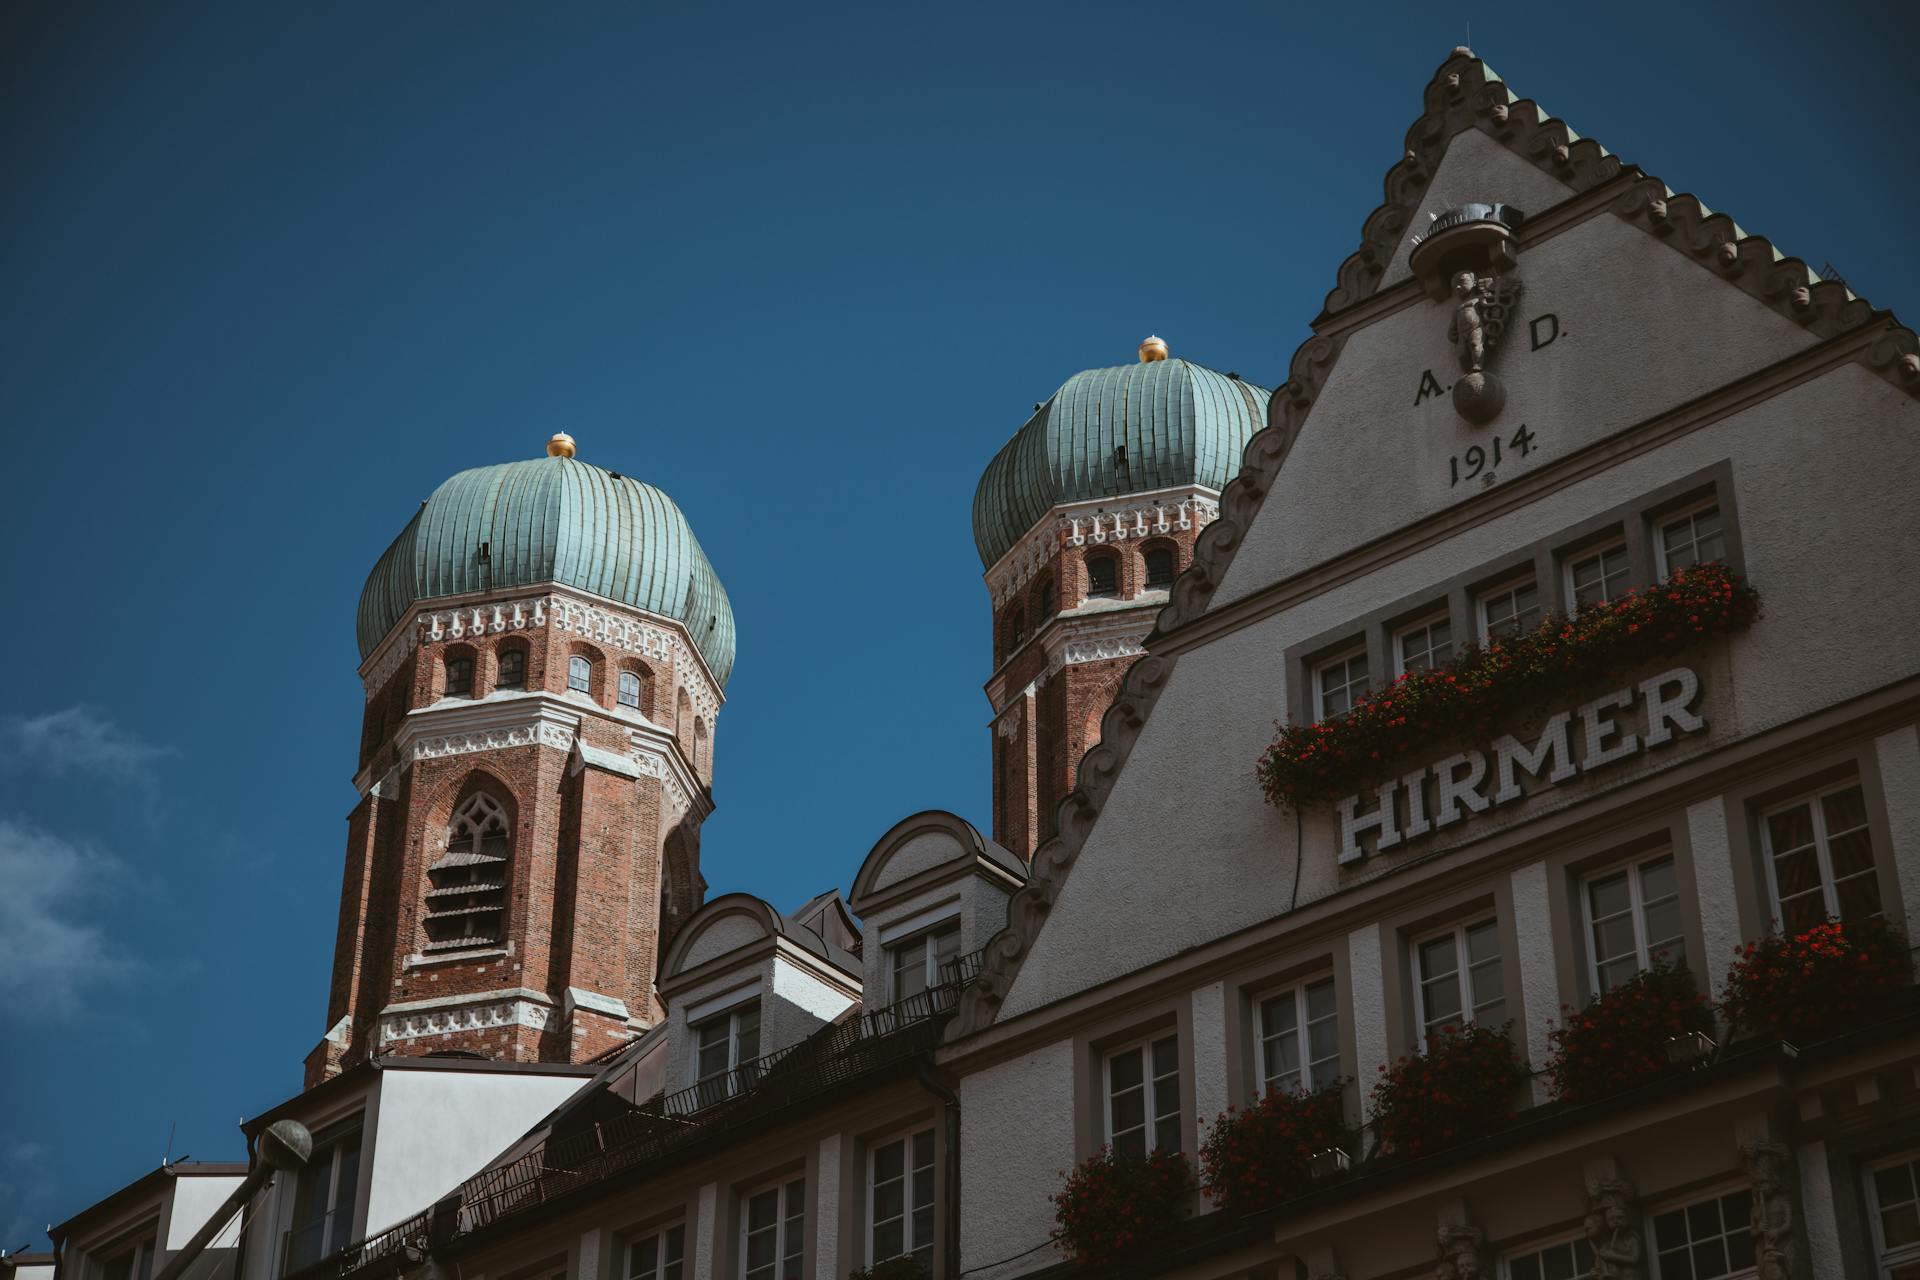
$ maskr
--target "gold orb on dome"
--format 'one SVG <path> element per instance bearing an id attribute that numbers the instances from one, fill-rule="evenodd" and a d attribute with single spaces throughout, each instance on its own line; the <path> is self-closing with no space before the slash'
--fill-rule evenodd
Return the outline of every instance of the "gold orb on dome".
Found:
<path id="1" fill-rule="evenodd" d="M 575 456 L 576 446 L 572 436 L 564 432 L 554 433 L 547 444 L 547 452 L 548 456 L 571 458 Z"/>
<path id="2" fill-rule="evenodd" d="M 1165 341 L 1159 337 L 1150 335 L 1142 341 L 1139 347 L 1139 359 L 1143 363 L 1167 360 L 1170 351 Z"/>

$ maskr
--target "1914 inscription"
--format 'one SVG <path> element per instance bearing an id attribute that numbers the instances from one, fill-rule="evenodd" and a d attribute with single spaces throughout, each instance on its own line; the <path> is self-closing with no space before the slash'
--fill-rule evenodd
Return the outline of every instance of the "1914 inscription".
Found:
<path id="1" fill-rule="evenodd" d="M 1526 424 L 1522 423 L 1520 427 L 1504 444 L 1499 436 L 1494 436 L 1490 447 L 1476 444 L 1449 459 L 1451 488 L 1464 480 L 1471 481 L 1477 478 L 1485 485 L 1492 483 L 1495 477 L 1495 470 L 1509 453 L 1525 459 L 1535 446 L 1536 436 Z"/>

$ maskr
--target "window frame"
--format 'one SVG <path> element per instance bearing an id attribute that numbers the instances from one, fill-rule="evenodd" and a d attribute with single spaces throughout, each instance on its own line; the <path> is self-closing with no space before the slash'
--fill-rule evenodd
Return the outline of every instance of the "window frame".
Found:
<path id="1" fill-rule="evenodd" d="M 1676 506 L 1649 512 L 1650 540 L 1654 567 L 1658 577 L 1663 580 L 1671 575 L 1673 569 L 1669 562 L 1665 535 L 1668 527 L 1684 520 L 1692 520 L 1706 510 L 1715 509 L 1720 520 L 1721 555 L 1712 559 L 1731 565 L 1734 558 L 1732 528 L 1726 504 L 1718 489 Z M 1697 550 L 1699 540 L 1696 533 L 1692 543 Z M 1695 564 L 1706 562 L 1696 559 Z"/>
<path id="2" fill-rule="evenodd" d="M 1424 1050 L 1428 1035 L 1439 1029 L 1429 1030 L 1431 1020 L 1427 1016 L 1425 988 L 1428 982 L 1421 956 L 1422 947 L 1449 937 L 1453 941 L 1456 967 L 1451 973 L 1462 982 L 1461 1009 L 1454 1015 L 1462 1029 L 1481 1025 L 1476 1013 L 1480 1006 L 1495 1003 L 1491 1000 L 1480 1001 L 1472 983 L 1472 962 L 1468 939 L 1470 933 L 1483 927 L 1491 928 L 1497 947 L 1496 957 L 1499 964 L 1498 999 L 1503 1016 L 1502 1023 L 1513 1020 L 1507 986 L 1508 970 L 1501 919 L 1497 911 L 1475 913 L 1460 921 L 1413 935 L 1409 941 L 1409 952 L 1416 1051 Z"/>
<path id="3" fill-rule="evenodd" d="M 1826 909 L 1823 919 L 1840 918 L 1838 884 L 1833 874 L 1830 841 L 1822 800 L 1846 790 L 1859 790 L 1865 819 L 1861 826 L 1843 833 L 1864 832 L 1869 842 L 1872 866 L 1866 871 L 1852 874 L 1845 879 L 1871 878 L 1879 905 L 1878 915 L 1885 917 L 1888 910 L 1886 894 L 1880 878 L 1882 867 L 1881 843 L 1875 837 L 1874 809 L 1864 777 L 1857 774 L 1829 781 L 1757 808 L 1754 814 L 1771 925 L 1783 933 L 1789 932 L 1779 888 L 1778 874 L 1769 819 L 1805 804 L 1813 822 L 1813 849 L 1820 875 L 1821 900 Z"/>
<path id="4" fill-rule="evenodd" d="M 1142 581 L 1144 589 L 1157 590 L 1170 590 L 1180 573 L 1178 549 L 1171 544 L 1159 543 L 1144 548 L 1142 552 Z M 1168 573 L 1164 581 L 1155 582 L 1152 570 L 1152 558 L 1163 554 L 1167 559 Z"/>
<path id="5" fill-rule="evenodd" d="M 284 1276 L 331 1255 L 358 1237 L 354 1222 L 368 1170 L 365 1166 L 366 1136 L 365 1111 L 357 1111 L 315 1132 L 311 1154 L 292 1181 L 285 1225 L 280 1232 L 279 1246 L 274 1252 L 275 1275 Z M 325 1164 L 326 1206 L 315 1221 L 303 1224 L 297 1221 L 301 1184 L 306 1175 L 320 1175 Z M 298 1267 L 289 1266 L 294 1233 L 316 1224 L 320 1226 L 319 1251 L 314 1259 L 302 1262 Z M 342 1206 L 342 1150 L 351 1142 L 354 1153 L 353 1185 L 344 1189 L 346 1204 Z M 334 1220 L 344 1212 L 344 1221 Z"/>
<path id="6" fill-rule="evenodd" d="M 1623 536 L 1614 536 L 1564 553 L 1561 557 L 1561 585 L 1566 612 L 1570 613 L 1581 607 L 1577 594 L 1576 569 L 1591 561 L 1599 560 L 1601 596 L 1593 603 L 1611 603 L 1636 586 L 1632 552 Z M 1610 575 L 1606 568 L 1606 558 L 1616 553 L 1620 558 L 1621 564 L 1617 575 Z M 1607 585 L 1617 576 L 1619 580 L 1619 590 L 1615 591 Z"/>
<path id="7" fill-rule="evenodd" d="M 675 1220 L 621 1236 L 625 1263 L 619 1270 L 624 1280 L 686 1280 L 686 1221 Z M 633 1264 L 633 1250 L 650 1240 L 658 1240 L 660 1246 L 656 1254 L 654 1268 L 648 1272 L 637 1271 Z M 678 1235 L 679 1254 L 669 1262 L 666 1245 Z"/>
<path id="8" fill-rule="evenodd" d="M 1425 632 L 1430 638 L 1432 627 L 1445 624 L 1449 632 L 1445 645 L 1447 652 L 1445 658 L 1433 659 L 1434 646 L 1428 645 L 1428 667 L 1437 667 L 1452 660 L 1455 643 L 1452 633 L 1452 616 L 1446 608 L 1432 611 L 1392 629 L 1390 643 L 1393 674 L 1396 679 L 1413 670 L 1406 663 L 1405 639 L 1416 632 Z"/>
<path id="9" fill-rule="evenodd" d="M 520 644 L 507 644 L 496 650 L 494 690 L 523 690 L 527 687 L 528 647 Z M 508 660 L 518 660 L 518 677 L 508 678 L 507 669 Z"/>
<path id="10" fill-rule="evenodd" d="M 752 1235 L 751 1214 L 754 1202 L 769 1193 L 775 1196 L 775 1215 L 773 1227 L 775 1243 L 774 1257 L 769 1272 L 773 1280 L 784 1280 L 785 1265 L 792 1259 L 798 1259 L 798 1276 L 804 1276 L 807 1269 L 806 1245 L 808 1210 L 808 1179 L 803 1172 L 797 1176 L 783 1176 L 758 1184 L 739 1197 L 739 1275 L 742 1280 L 750 1280 L 756 1274 L 751 1268 L 750 1240 Z M 797 1216 L 799 1224 L 799 1241 L 789 1241 L 789 1228 Z M 792 1202 L 795 1197 L 799 1200 L 799 1213 L 794 1214 Z"/>
<path id="11" fill-rule="evenodd" d="M 950 960 L 961 955 L 960 949 L 961 915 L 957 912 L 895 939 L 881 943 L 887 962 L 887 992 L 890 1005 L 908 997 L 902 995 L 899 986 L 900 967 L 895 958 L 907 948 L 916 947 L 920 950 L 926 984 L 917 995 L 938 985 L 941 961 L 937 948 L 927 945 L 938 938 L 950 936 L 955 940 Z"/>
<path id="12" fill-rule="evenodd" d="M 1530 611 L 1535 615 L 1530 625 L 1515 627 L 1510 635 L 1516 636 L 1524 634 L 1538 625 L 1547 608 L 1538 574 L 1530 565 L 1524 572 L 1512 574 L 1473 592 L 1473 605 L 1477 639 L 1483 646 L 1491 644 L 1494 638 L 1488 610 L 1489 603 L 1496 598 L 1515 595 L 1522 588 L 1531 587 L 1536 595 Z M 1525 611 L 1516 608 L 1513 618 L 1496 625 L 1506 626 L 1522 617 Z"/>
<path id="13" fill-rule="evenodd" d="M 726 1098 L 744 1090 L 746 1083 L 736 1077 L 741 1068 L 765 1056 L 761 1049 L 761 1034 L 764 1028 L 764 1013 L 760 997 L 756 994 L 689 1024 L 689 1031 L 693 1037 L 694 1083 L 696 1088 L 715 1080 L 727 1080 Z M 724 1067 L 712 1074 L 702 1074 L 702 1054 L 707 1047 L 703 1038 L 705 1030 L 724 1022 L 726 1026 L 727 1061 Z M 750 1009 L 755 1015 L 754 1036 L 754 1053 L 746 1058 L 741 1055 L 740 1017 Z"/>
<path id="14" fill-rule="evenodd" d="M 1897 1246 L 1898 1256 L 1890 1258 L 1889 1254 L 1895 1251 L 1887 1245 L 1876 1174 L 1882 1171 L 1899 1166 L 1907 1166 L 1916 1188 L 1920 1190 L 1920 1147 L 1914 1147 L 1862 1163 L 1860 1174 L 1868 1217 L 1872 1264 L 1876 1280 L 1890 1280 L 1896 1267 L 1920 1264 L 1920 1240 Z M 1915 1199 L 1916 1210 L 1920 1212 L 1920 1199 Z"/>
<path id="15" fill-rule="evenodd" d="M 567 671 L 567 691 L 578 692 L 591 697 L 594 671 L 596 665 L 592 659 L 586 655 L 575 653 L 568 656 Z M 585 668 L 584 684 L 575 684 L 576 674 L 579 668 Z"/>
<path id="16" fill-rule="evenodd" d="M 1497 1271 L 1500 1280 L 1515 1280 L 1512 1269 L 1513 1262 L 1529 1259 L 1539 1259 L 1549 1251 L 1566 1248 L 1571 1251 L 1575 1266 L 1572 1276 L 1573 1280 L 1581 1280 L 1590 1273 L 1594 1251 L 1591 1242 L 1583 1235 L 1563 1237 L 1503 1252 L 1500 1256 Z M 1584 1247 L 1590 1260 L 1587 1269 L 1582 1270 L 1579 1265 L 1579 1252 Z M 1539 1273 L 1544 1278 L 1544 1268 Z"/>
<path id="17" fill-rule="evenodd" d="M 443 661 L 444 675 L 443 696 L 473 698 L 476 687 L 476 663 L 471 653 L 463 652 L 447 656 Z M 463 672 L 464 677 L 457 688 L 455 678 L 456 667 Z"/>
<path id="18" fill-rule="evenodd" d="M 1348 646 L 1343 650 L 1316 660 L 1311 666 L 1311 692 L 1315 723 L 1348 714 L 1358 696 L 1372 689 L 1372 674 L 1368 651 L 1364 644 Z M 1328 712 L 1327 707 L 1328 689 L 1324 677 L 1336 667 L 1341 668 L 1344 681 L 1339 687 L 1347 699 L 1347 706 L 1338 712 Z M 1352 666 L 1357 659 L 1363 675 L 1357 688 L 1350 679 Z"/>
<path id="19" fill-rule="evenodd" d="M 1087 587 L 1086 599 L 1123 599 L 1123 583 L 1119 556 L 1110 550 L 1086 554 L 1084 561 Z M 1096 590 L 1094 567 L 1096 563 L 1105 563 L 1112 573 L 1111 590 Z"/>
<path id="20" fill-rule="evenodd" d="M 1645 1255 L 1650 1280 L 1679 1280 L 1663 1271 L 1660 1264 L 1661 1253 L 1655 1223 L 1663 1217 L 1679 1214 L 1684 1222 L 1690 1209 L 1710 1202 L 1721 1205 L 1721 1221 L 1724 1229 L 1726 1221 L 1724 1203 L 1730 1197 L 1751 1197 L 1751 1187 L 1743 1186 L 1728 1187 L 1706 1194 L 1697 1194 L 1686 1200 L 1647 1209 L 1643 1215 L 1642 1245 Z M 1751 1280 L 1758 1275 L 1758 1250 L 1755 1246 L 1755 1261 L 1747 1266 L 1723 1272 L 1706 1280 Z M 1699 1241 L 1694 1240 L 1688 1223 L 1687 1249 L 1691 1250 Z M 1715 1238 L 1723 1241 L 1732 1237 L 1732 1233 L 1724 1232 Z M 1689 1264 L 1687 1280 L 1692 1280 L 1692 1268 Z M 1749 1224 L 1746 1234 L 1751 1241 L 1751 1228 Z"/>
<path id="21" fill-rule="evenodd" d="M 644 681 L 638 672 L 628 669 L 621 669 L 618 674 L 616 685 L 616 705 L 644 714 Z M 632 700 L 628 701 L 629 683 L 632 690 Z"/>
<path id="22" fill-rule="evenodd" d="M 1680 914 L 1678 940 L 1681 949 L 1678 960 L 1685 964 L 1688 933 L 1680 859 L 1672 848 L 1664 847 L 1610 862 L 1580 875 L 1577 885 L 1589 995 L 1603 994 L 1599 970 L 1601 964 L 1590 890 L 1594 883 L 1622 873 L 1626 876 L 1629 893 L 1629 911 L 1635 939 L 1636 974 L 1645 972 L 1653 966 L 1642 874 L 1646 868 L 1664 861 L 1673 865 L 1674 886 L 1671 898 L 1659 900 L 1674 902 Z"/>
<path id="23" fill-rule="evenodd" d="M 1140 1053 L 1143 1118 L 1140 1126 L 1146 1155 L 1161 1150 L 1157 1131 L 1161 1121 L 1171 1117 L 1179 1134 L 1179 1141 L 1172 1153 L 1183 1154 L 1186 1143 L 1184 1101 L 1182 1095 L 1188 1073 L 1181 1057 L 1181 1035 L 1178 1027 L 1157 1029 L 1100 1051 L 1101 1107 L 1100 1132 L 1105 1145 L 1116 1149 L 1120 1135 L 1114 1129 L 1113 1063 L 1129 1053 Z M 1172 1041 L 1174 1068 L 1171 1073 L 1156 1075 L 1153 1071 L 1153 1051 L 1159 1044 Z M 1160 1110 L 1160 1090 L 1169 1086 L 1173 1094 L 1173 1111 Z"/>
<path id="24" fill-rule="evenodd" d="M 931 1124 L 909 1126 L 866 1144 L 865 1255 L 868 1268 L 896 1257 L 912 1257 L 924 1250 L 931 1256 L 937 1246 L 940 1234 L 939 1135 Z M 902 1146 L 902 1210 L 900 1216 L 903 1250 L 884 1258 L 877 1256 L 876 1236 L 880 1225 L 876 1207 L 879 1184 L 877 1167 L 880 1151 L 896 1144 Z M 914 1203 L 914 1175 L 922 1166 L 915 1163 L 914 1142 L 923 1135 L 927 1138 L 929 1161 L 926 1167 L 932 1180 L 929 1200 L 925 1206 L 932 1214 L 928 1241 L 915 1242 L 913 1223 L 916 1212 L 922 1207 Z"/>
<path id="25" fill-rule="evenodd" d="M 1313 1025 L 1331 1020 L 1334 1030 L 1333 1074 L 1329 1081 L 1336 1080 L 1343 1074 L 1344 1058 L 1338 984 L 1334 972 L 1326 971 L 1309 975 L 1287 985 L 1252 993 L 1252 1038 L 1254 1077 L 1253 1097 L 1256 1101 L 1276 1086 L 1279 1078 L 1270 1074 L 1267 1051 L 1268 1035 L 1266 1005 L 1284 998 L 1290 998 L 1294 1004 L 1295 1022 L 1292 1034 L 1296 1041 L 1300 1063 L 1291 1092 L 1307 1094 L 1326 1086 L 1313 1084 L 1315 1064 L 1330 1061 L 1311 1057 L 1310 1034 Z M 1327 1018 L 1309 1019 L 1310 991 L 1323 986 L 1330 988 L 1333 995 L 1332 1013 Z"/>

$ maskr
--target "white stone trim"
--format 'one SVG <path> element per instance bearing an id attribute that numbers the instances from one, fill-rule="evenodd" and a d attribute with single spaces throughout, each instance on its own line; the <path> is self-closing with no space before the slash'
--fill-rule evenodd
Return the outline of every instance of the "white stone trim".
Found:
<path id="1" fill-rule="evenodd" d="M 570 750 L 581 721 L 580 713 L 545 693 L 508 695 L 479 701 L 447 700 L 408 713 L 395 739 L 402 768 L 419 760 L 537 744 Z"/>
<path id="2" fill-rule="evenodd" d="M 1218 492 L 1201 486 L 1187 486 L 1055 506 L 983 575 L 996 610 L 1035 577 L 1065 546 L 1097 545 L 1202 529 L 1219 515 Z"/>
<path id="3" fill-rule="evenodd" d="M 686 1011 L 686 1020 L 689 1027 L 716 1014 L 761 997 L 764 984 L 759 976 L 755 976 L 739 986 L 689 1006 Z"/>
<path id="4" fill-rule="evenodd" d="M 1510 877 L 1517 950 L 1516 960 L 1526 1027 L 1526 1050 L 1529 1062 L 1537 1068 L 1548 1061 L 1552 1050 L 1547 1031 L 1560 1012 L 1556 955 L 1549 904 L 1549 880 L 1547 864 L 1541 860 L 1515 869 Z M 1535 1076 L 1530 1086 L 1536 1106 L 1550 1100 L 1545 1077 Z"/>
<path id="5" fill-rule="evenodd" d="M 1687 832 L 1705 955 L 1709 958 L 1725 957 L 1742 941 L 1734 873 L 1733 852 L 1728 830 L 1726 797 L 1717 795 L 1689 805 L 1686 811 Z M 1724 996 L 1725 966 L 1705 965 L 1710 998 L 1717 1001 Z"/>
<path id="6" fill-rule="evenodd" d="M 1379 1066 L 1388 1062 L 1388 1021 L 1384 983 L 1381 924 L 1375 922 L 1349 933 L 1349 1007 L 1353 1021 L 1352 1031 L 1355 1050 L 1355 1075 L 1361 1082 L 1372 1082 L 1377 1076 Z M 1371 1119 L 1370 1110 L 1363 1101 L 1364 1118 Z M 1296 856 L 1303 856 L 1305 850 L 1296 850 Z"/>
<path id="7" fill-rule="evenodd" d="M 524 987 L 392 1004 L 381 1010 L 379 1033 L 382 1044 L 516 1025 L 545 1031 L 552 1015 L 551 1003 L 544 995 Z"/>
<path id="8" fill-rule="evenodd" d="M 622 999 L 585 989 L 568 986 L 564 991 L 563 1012 L 570 1017 L 576 1009 L 584 1009 L 626 1021 L 630 1016 L 628 1008 Z"/>

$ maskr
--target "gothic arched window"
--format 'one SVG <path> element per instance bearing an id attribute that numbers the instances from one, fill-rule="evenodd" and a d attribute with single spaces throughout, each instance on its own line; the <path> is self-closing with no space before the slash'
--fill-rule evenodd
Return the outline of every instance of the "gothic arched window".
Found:
<path id="1" fill-rule="evenodd" d="M 445 664 L 446 672 L 445 692 L 447 696 L 471 696 L 473 689 L 474 663 L 471 657 L 460 656 L 447 659 Z"/>
<path id="2" fill-rule="evenodd" d="M 1169 588 L 1175 579 L 1175 555 L 1172 549 L 1163 546 L 1149 549 L 1145 554 L 1146 585 L 1150 588 Z"/>
<path id="3" fill-rule="evenodd" d="M 1117 559 L 1109 553 L 1088 557 L 1086 564 L 1088 580 L 1088 595 L 1095 598 L 1116 596 L 1119 591 Z"/>
<path id="4" fill-rule="evenodd" d="M 430 954 L 501 945 L 504 941 L 506 894 L 511 851 L 511 831 L 506 811 L 494 797 L 479 791 L 462 803 L 450 818 L 444 854 L 429 866 L 425 922 L 427 937 L 422 953 Z"/>
<path id="5" fill-rule="evenodd" d="M 618 677 L 618 704 L 636 710 L 641 710 L 641 680 L 637 673 L 630 671 L 622 671 Z"/>
<path id="6" fill-rule="evenodd" d="M 584 656 L 576 655 L 569 659 L 568 668 L 568 690 L 591 694 L 592 662 Z"/>
<path id="7" fill-rule="evenodd" d="M 495 683 L 496 689 L 523 689 L 526 681 L 526 648 L 514 644 L 499 651 L 497 663 L 497 677 Z"/>

